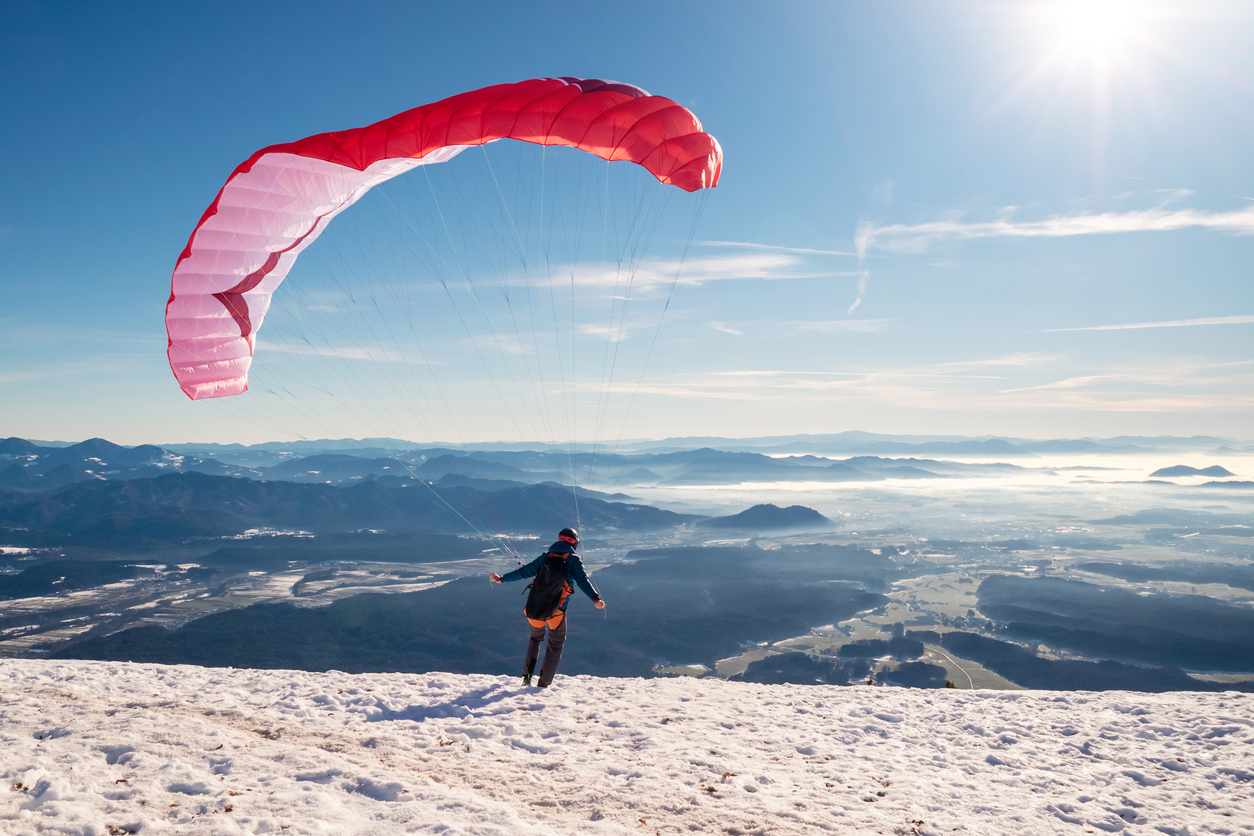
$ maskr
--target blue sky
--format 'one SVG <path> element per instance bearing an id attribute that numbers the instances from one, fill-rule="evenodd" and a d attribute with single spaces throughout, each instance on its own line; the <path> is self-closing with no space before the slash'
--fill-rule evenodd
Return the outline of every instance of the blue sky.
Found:
<path id="1" fill-rule="evenodd" d="M 0 11 L 0 102 L 7 130 L 0 132 L 0 435 L 73 440 L 99 435 L 121 442 L 257 441 L 294 435 L 377 434 L 388 428 L 427 441 L 405 412 L 364 421 L 350 390 L 311 416 L 255 388 L 232 404 L 187 401 L 168 373 L 162 315 L 174 261 L 201 213 L 234 166 L 263 145 L 372 122 L 408 108 L 486 84 L 559 74 L 630 82 L 691 107 L 726 150 L 725 178 L 706 203 L 685 270 L 659 330 L 654 329 L 665 293 L 640 289 L 641 324 L 620 332 L 624 363 L 609 387 L 583 347 L 570 350 L 588 372 L 574 422 L 605 437 L 736 436 L 853 430 L 1053 437 L 1128 434 L 1217 434 L 1249 439 L 1254 401 L 1254 299 L 1249 266 L 1254 250 L 1254 130 L 1254 9 L 1243 3 L 643 3 L 603 10 L 593 5 L 359 3 L 57 4 L 11 0 Z M 472 324 L 446 341 L 441 435 L 455 428 L 464 440 L 510 439 L 528 432 L 505 416 L 528 396 L 484 397 L 486 364 L 465 359 L 483 332 Z M 562 414 L 545 432 L 563 435 L 571 402 L 533 384 L 530 396 Z M 674 240 L 661 235 L 656 265 L 674 257 Z"/>

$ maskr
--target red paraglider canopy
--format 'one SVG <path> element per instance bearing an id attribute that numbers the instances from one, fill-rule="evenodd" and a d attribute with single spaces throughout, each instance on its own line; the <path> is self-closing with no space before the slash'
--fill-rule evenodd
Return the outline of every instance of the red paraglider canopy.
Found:
<path id="1" fill-rule="evenodd" d="M 610 161 L 628 161 L 644 167 L 661 182 L 690 192 L 715 186 L 721 173 L 722 149 L 688 108 L 630 85 L 595 79 L 538 79 L 483 88 L 409 110 L 369 126 L 321 134 L 259 150 L 236 169 L 202 217 L 176 264 L 166 316 L 169 361 L 181 388 L 192 400 L 243 393 L 257 333 L 273 293 L 299 255 L 337 215 L 377 184 L 421 165 L 446 161 L 466 148 L 506 138 L 537 144 L 575 147 Z"/>

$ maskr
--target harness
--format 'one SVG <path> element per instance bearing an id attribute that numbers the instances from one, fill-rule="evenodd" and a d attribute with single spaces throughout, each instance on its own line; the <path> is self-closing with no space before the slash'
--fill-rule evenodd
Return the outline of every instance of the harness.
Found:
<path id="1" fill-rule="evenodd" d="M 537 628 L 546 625 L 552 630 L 560 625 L 565 613 L 563 609 L 567 599 L 574 590 L 566 579 L 567 567 L 567 553 L 550 551 L 546 554 L 544 563 L 528 588 L 530 592 L 524 611 L 530 624 Z"/>

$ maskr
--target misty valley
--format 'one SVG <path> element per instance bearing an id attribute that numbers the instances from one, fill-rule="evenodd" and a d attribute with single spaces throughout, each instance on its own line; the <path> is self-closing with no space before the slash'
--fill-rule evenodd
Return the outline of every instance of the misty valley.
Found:
<path id="1" fill-rule="evenodd" d="M 1247 481 L 1254 451 L 1226 438 L 1134 438 L 1047 441 L 845 435 L 750 439 L 683 439 L 574 450 L 422 447 L 394 440 L 121 447 L 99 439 L 71 445 L 7 438 L 0 448 L 0 655 L 284 669 L 515 674 L 521 666 L 523 585 L 492 586 L 486 578 L 540 554 L 561 528 L 577 521 L 586 538 L 579 549 L 608 608 L 599 612 L 576 596 L 562 674 L 717 677 L 750 682 L 1009 689 L 1254 691 L 1254 483 Z"/>

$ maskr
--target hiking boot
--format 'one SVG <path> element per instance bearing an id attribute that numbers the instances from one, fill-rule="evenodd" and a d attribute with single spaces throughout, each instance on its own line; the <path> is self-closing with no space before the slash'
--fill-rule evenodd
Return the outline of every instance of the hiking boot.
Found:
<path id="1" fill-rule="evenodd" d="M 531 672 L 523 675 L 523 686 L 527 687 L 531 685 L 532 676 Z"/>

